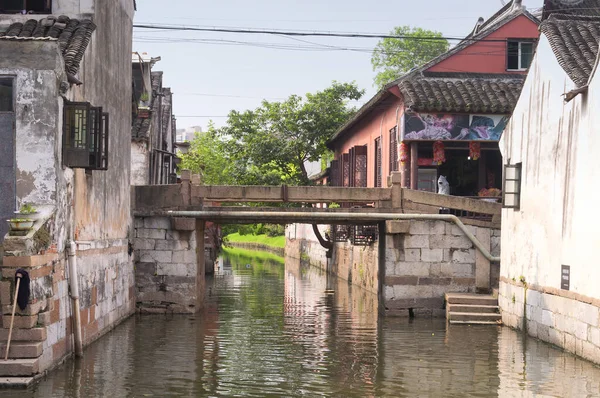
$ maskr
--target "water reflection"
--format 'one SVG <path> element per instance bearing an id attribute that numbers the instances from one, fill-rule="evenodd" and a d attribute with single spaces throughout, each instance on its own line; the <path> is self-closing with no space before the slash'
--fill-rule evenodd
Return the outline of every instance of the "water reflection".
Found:
<path id="1" fill-rule="evenodd" d="M 376 296 L 290 259 L 285 263 L 271 256 L 248 257 L 240 251 L 220 260 L 217 276 L 207 282 L 207 305 L 203 312 L 195 316 L 148 316 L 132 318 L 88 348 L 82 361 L 70 361 L 28 391 L 1 391 L 1 397 L 148 397 L 180 396 L 189 397 L 270 396 L 401 397 L 424 396 L 477 397 L 532 396 L 600 396 L 600 368 L 506 328 L 461 326 L 447 328 L 443 320 L 378 319 Z"/>

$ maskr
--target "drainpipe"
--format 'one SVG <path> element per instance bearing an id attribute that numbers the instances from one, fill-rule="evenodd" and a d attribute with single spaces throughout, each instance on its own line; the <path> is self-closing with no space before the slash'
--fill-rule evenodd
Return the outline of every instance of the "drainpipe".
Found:
<path id="1" fill-rule="evenodd" d="M 76 254 L 76 242 L 70 241 L 68 249 L 69 277 L 70 287 L 70 291 L 73 307 L 74 336 L 75 350 L 75 354 L 78 358 L 83 356 L 82 336 L 80 312 L 78 278 Z"/>
<path id="2" fill-rule="evenodd" d="M 369 221 L 400 220 L 421 220 L 454 222 L 488 261 L 496 263 L 500 263 L 500 256 L 492 256 L 488 249 L 484 247 L 481 243 L 467 228 L 457 216 L 446 214 L 407 214 L 370 212 L 366 213 L 332 212 L 327 213 L 323 212 L 318 213 L 271 211 L 266 212 L 256 211 L 234 211 L 220 210 L 218 211 L 179 211 L 153 212 L 152 214 L 157 216 L 162 215 L 174 217 L 192 217 L 205 219 L 218 218 L 234 221 L 238 223 L 259 218 L 267 220 L 270 218 L 279 219 L 286 219 L 292 222 L 303 222 L 306 218 L 310 218 L 312 224 L 316 220 L 326 223 L 330 223 L 342 220 L 346 222 L 354 220 L 362 222 Z"/>

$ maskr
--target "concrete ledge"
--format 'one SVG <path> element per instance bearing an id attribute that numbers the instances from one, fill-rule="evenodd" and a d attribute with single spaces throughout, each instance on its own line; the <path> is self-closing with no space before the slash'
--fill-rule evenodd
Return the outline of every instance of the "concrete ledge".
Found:
<path id="1" fill-rule="evenodd" d="M 389 234 L 405 234 L 409 232 L 410 228 L 410 221 L 409 221 L 390 220 L 385 222 L 386 233 Z"/>

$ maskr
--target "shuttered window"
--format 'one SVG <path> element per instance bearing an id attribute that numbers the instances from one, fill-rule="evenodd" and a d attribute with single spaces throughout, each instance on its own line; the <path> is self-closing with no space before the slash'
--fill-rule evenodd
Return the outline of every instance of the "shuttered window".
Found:
<path id="1" fill-rule="evenodd" d="M 390 173 L 394 171 L 398 171 L 398 150 L 397 129 L 397 125 L 389 131 L 390 135 L 390 140 L 389 157 L 390 163 L 389 167 Z"/>
<path id="2" fill-rule="evenodd" d="M 102 107 L 92 107 L 89 103 L 77 102 L 67 102 L 64 107 L 63 134 L 63 162 L 65 166 L 75 168 L 82 168 L 92 170 L 107 170 L 108 164 L 109 115 L 103 112 Z"/>
<path id="3" fill-rule="evenodd" d="M 374 164 L 375 172 L 375 187 L 382 187 L 382 157 L 381 138 L 379 137 L 375 139 L 375 160 Z"/>

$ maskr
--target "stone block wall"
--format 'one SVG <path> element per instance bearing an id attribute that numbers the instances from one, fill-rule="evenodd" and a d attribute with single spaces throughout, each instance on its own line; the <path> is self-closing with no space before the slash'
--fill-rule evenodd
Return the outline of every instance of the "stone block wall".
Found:
<path id="1" fill-rule="evenodd" d="M 198 287 L 204 278 L 204 261 L 198 266 L 197 256 L 196 219 L 160 217 L 137 217 L 134 222 L 134 235 L 133 246 L 134 250 L 137 304 L 138 311 L 144 313 L 194 313 L 200 308 L 203 297 L 203 291 L 199 291 Z M 204 260 L 204 246 L 202 246 L 202 260 Z"/>
<path id="2" fill-rule="evenodd" d="M 355 246 L 348 242 L 335 242 L 331 260 L 327 258 L 327 249 L 320 245 L 310 224 L 291 224 L 286 227 L 286 240 L 285 255 L 294 258 L 304 260 L 312 265 L 327 271 L 338 277 L 373 293 L 379 293 L 379 280 L 378 241 L 369 246 Z M 320 224 L 319 229 L 323 237 L 329 226 Z"/>
<path id="3" fill-rule="evenodd" d="M 0 283 L 0 302 L 3 314 L 0 332 L 0 349 L 4 355 L 16 285 L 14 277 L 17 269 L 22 268 L 30 274 L 30 299 L 27 307 L 22 312 L 17 305 L 12 342 L 28 343 L 26 348 L 12 346 L 9 358 L 36 358 L 35 364 L 30 368 L 23 370 L 27 374 L 2 374 L 6 376 L 31 376 L 42 373 L 59 363 L 74 350 L 73 305 L 69 294 L 68 263 L 66 252 L 37 255 L 7 256 L 2 259 L 2 279 Z M 80 293 L 80 312 L 83 346 L 88 345 L 133 313 L 135 308 L 133 272 L 133 267 L 128 252 L 127 240 L 87 242 L 79 245 L 76 257 L 78 269 L 78 281 Z"/>
<path id="4" fill-rule="evenodd" d="M 492 271 L 498 272 L 498 267 L 491 267 L 489 261 L 481 255 L 467 236 L 454 223 L 442 221 L 390 221 L 386 223 L 385 262 L 385 276 L 383 297 L 386 314 L 394 316 L 414 315 L 435 316 L 444 316 L 444 294 L 448 292 L 465 292 L 490 291 L 493 287 L 490 282 L 498 279 L 498 275 L 491 275 Z M 500 250 L 500 231 L 481 227 L 468 226 L 469 230 L 496 256 Z"/>
<path id="5" fill-rule="evenodd" d="M 500 281 L 499 294 L 499 305 L 501 309 L 503 323 L 510 327 L 522 330 L 534 337 L 555 345 L 600 365 L 600 299 L 591 298 L 569 291 L 553 288 L 547 288 L 531 285 L 527 285 L 522 282 L 502 277 Z"/>

